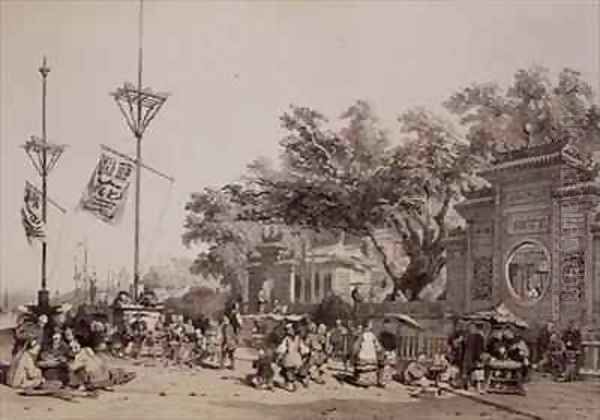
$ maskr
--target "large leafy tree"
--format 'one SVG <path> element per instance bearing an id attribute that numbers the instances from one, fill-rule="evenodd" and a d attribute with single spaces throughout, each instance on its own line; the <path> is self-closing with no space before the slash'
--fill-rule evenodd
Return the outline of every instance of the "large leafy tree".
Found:
<path id="1" fill-rule="evenodd" d="M 232 293 L 236 295 L 242 293 L 242 288 L 247 278 L 247 262 L 248 256 L 260 240 L 261 229 L 257 223 L 237 220 L 241 210 L 239 205 L 231 201 L 231 194 L 226 190 L 207 188 L 198 193 L 193 193 L 185 207 L 187 213 L 184 225 L 183 243 L 188 247 L 199 246 L 201 250 L 191 266 L 191 272 L 218 279 L 222 284 L 230 286 Z"/>
<path id="2" fill-rule="evenodd" d="M 494 83 L 476 83 L 457 92 L 444 104 L 449 111 L 460 117 L 462 124 L 467 128 L 467 137 L 475 151 L 488 155 L 499 150 L 529 146 L 547 142 L 568 141 L 578 145 L 585 151 L 590 149 L 600 133 L 600 110 L 594 102 L 592 87 L 582 77 L 580 73 L 571 69 L 565 69 L 559 73 L 557 79 L 552 79 L 548 70 L 542 67 L 533 67 L 526 70 L 517 71 L 511 84 L 505 90 Z"/>
<path id="3" fill-rule="evenodd" d="M 469 146 L 460 140 L 448 123 L 421 109 L 410 110 L 399 118 L 404 136 L 400 144 L 392 144 L 386 133 L 379 129 L 377 120 L 367 102 L 359 101 L 347 110 L 341 117 L 342 128 L 334 129 L 322 114 L 306 107 L 294 107 L 280 119 L 287 134 L 281 142 L 282 164 L 280 169 L 254 175 L 244 187 L 236 186 L 235 200 L 244 208 L 244 217 L 248 220 L 267 220 L 319 230 L 340 230 L 356 236 L 369 238 L 380 255 L 383 267 L 394 283 L 393 297 L 400 290 L 411 299 L 416 299 L 423 288 L 437 278 L 445 264 L 444 240 L 448 232 L 450 204 L 459 196 L 462 189 L 472 183 L 477 162 L 469 152 Z M 402 244 L 410 262 L 405 269 L 399 266 L 377 234 L 381 228 L 388 228 Z"/>
<path id="4" fill-rule="evenodd" d="M 229 287 L 234 296 L 243 295 L 243 288 L 248 279 L 248 263 L 251 256 L 256 254 L 257 246 L 262 243 L 264 226 L 263 221 L 243 220 L 244 207 L 233 198 L 239 195 L 239 186 L 228 185 L 221 189 L 207 188 L 198 193 L 193 193 L 185 207 L 187 213 L 184 226 L 183 242 L 187 247 L 198 246 L 200 251 L 190 267 L 192 273 L 216 279 L 222 284 Z M 288 250 L 288 256 L 302 257 L 302 245 L 307 239 L 307 232 L 279 225 L 279 230 L 282 234 L 281 243 Z M 257 159 L 248 166 L 249 174 L 265 176 L 270 175 L 270 163 L 263 159 Z"/>

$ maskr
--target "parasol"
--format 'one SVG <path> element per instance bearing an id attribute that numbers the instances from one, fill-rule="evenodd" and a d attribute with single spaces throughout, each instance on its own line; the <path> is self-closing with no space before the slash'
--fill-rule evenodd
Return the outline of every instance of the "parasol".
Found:
<path id="1" fill-rule="evenodd" d="M 420 330 L 424 330 L 424 328 L 413 318 L 406 314 L 400 313 L 388 313 L 384 314 L 384 319 L 394 319 L 398 321 Z"/>

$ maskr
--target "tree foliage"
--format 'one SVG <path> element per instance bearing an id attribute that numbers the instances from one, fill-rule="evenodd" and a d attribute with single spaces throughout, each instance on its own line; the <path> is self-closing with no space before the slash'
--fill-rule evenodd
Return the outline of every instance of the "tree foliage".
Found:
<path id="1" fill-rule="evenodd" d="M 586 149 L 593 144 L 599 133 L 600 110 L 593 100 L 593 89 L 577 71 L 566 68 L 553 81 L 548 70 L 542 67 L 534 67 L 517 71 L 511 85 L 504 89 L 493 83 L 476 83 L 457 92 L 445 103 L 447 109 L 461 118 L 461 122 L 467 129 L 467 137 L 476 151 L 487 154 L 508 148 L 520 147 L 548 142 L 569 141 Z"/>
<path id="2" fill-rule="evenodd" d="M 241 294 L 241 288 L 247 277 L 247 263 L 248 255 L 260 241 L 261 228 L 257 223 L 237 220 L 241 210 L 239 205 L 231 201 L 231 194 L 226 190 L 219 190 L 207 188 L 201 192 L 192 194 L 190 200 L 185 207 L 187 213 L 184 226 L 183 243 L 188 247 L 196 245 L 204 248 L 198 254 L 191 267 L 191 271 L 215 278 L 224 284 L 230 286 L 234 294 Z"/>
<path id="3" fill-rule="evenodd" d="M 236 185 L 234 198 L 244 209 L 244 217 L 249 220 L 274 220 L 288 225 L 303 226 L 317 230 L 340 230 L 359 237 L 369 237 L 382 258 L 383 266 L 395 285 L 394 293 L 400 290 L 415 299 L 423 287 L 435 280 L 445 263 L 443 241 L 446 236 L 450 204 L 472 180 L 477 162 L 469 152 L 468 145 L 460 140 L 448 123 L 422 109 L 409 110 L 399 118 L 404 137 L 399 145 L 392 145 L 386 133 L 379 129 L 377 120 L 367 103 L 359 101 L 342 114 L 342 128 L 334 130 L 323 115 L 309 108 L 294 107 L 280 119 L 288 134 L 281 140 L 282 156 L 282 170 L 254 175 L 245 186 Z M 383 228 L 389 228 L 401 242 L 411 261 L 405 271 L 399 267 L 378 238 L 377 232 Z"/>
<path id="4" fill-rule="evenodd" d="M 243 294 L 243 286 L 248 280 L 247 266 L 250 256 L 256 255 L 257 247 L 263 241 L 264 221 L 244 219 L 242 215 L 245 210 L 238 200 L 234 200 L 240 193 L 239 185 L 228 185 L 219 190 L 208 188 L 199 193 L 193 193 L 185 208 L 187 213 L 184 226 L 183 242 L 187 247 L 198 246 L 201 250 L 191 266 L 191 272 L 214 278 L 230 288 L 233 296 L 237 297 Z M 278 232 L 281 233 L 280 243 L 288 249 L 288 256 L 300 256 L 302 252 L 302 243 L 307 239 L 307 232 L 287 226 L 278 226 Z M 267 176 L 269 172 L 269 164 L 265 160 L 257 159 L 248 166 L 249 174 L 256 176 Z"/>

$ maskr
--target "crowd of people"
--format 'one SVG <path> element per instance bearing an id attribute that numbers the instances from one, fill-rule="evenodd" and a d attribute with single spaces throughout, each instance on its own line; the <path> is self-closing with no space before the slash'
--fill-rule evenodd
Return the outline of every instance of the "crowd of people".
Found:
<path id="1" fill-rule="evenodd" d="M 251 380 L 252 384 L 261 389 L 273 389 L 274 381 L 277 371 L 283 382 L 283 387 L 289 391 L 295 391 L 299 385 L 306 387 L 311 383 L 324 384 L 327 364 L 334 359 L 342 363 L 345 371 L 352 370 L 351 379 L 355 384 L 365 386 L 375 385 L 383 388 L 386 383 L 385 367 L 390 355 L 381 344 L 381 340 L 373 333 L 372 323 L 368 322 L 354 326 L 352 320 L 346 326 L 338 319 L 334 328 L 329 329 L 325 324 L 317 324 L 307 318 L 299 322 L 285 324 L 283 337 L 273 346 L 265 346 L 259 350 L 258 359 L 253 363 L 256 371 Z"/>
<path id="2" fill-rule="evenodd" d="M 524 384 L 530 379 L 531 355 L 530 349 L 523 336 L 521 329 L 514 326 L 495 326 L 486 334 L 483 323 L 470 323 L 466 329 L 459 324 L 448 340 L 448 360 L 457 373 L 456 379 L 458 384 L 466 389 L 473 387 L 480 393 L 486 393 L 500 374 L 503 379 L 513 379 L 519 391 L 524 393 Z M 508 374 L 511 378 L 503 377 Z"/>
<path id="3" fill-rule="evenodd" d="M 68 321 L 65 311 L 58 311 L 50 316 L 43 314 L 36 316 L 30 313 L 21 318 L 15 330 L 15 336 L 11 363 L 5 377 L 6 384 L 14 388 L 31 391 L 70 389 L 82 391 L 111 390 L 114 385 L 126 383 L 135 377 L 134 373 L 110 366 L 109 361 L 90 346 L 91 335 L 86 335 L 75 329 L 76 325 Z M 92 334 L 98 330 L 97 325 L 89 325 L 88 332 Z"/>
<path id="4" fill-rule="evenodd" d="M 572 381 L 578 379 L 578 372 L 581 364 L 582 346 L 582 334 L 575 322 L 570 322 L 567 327 L 562 333 L 557 329 L 553 323 L 548 323 L 541 332 L 537 341 L 537 345 L 539 352 L 537 367 L 542 371 L 550 373 L 556 380 L 565 381 Z"/>
<path id="5" fill-rule="evenodd" d="M 537 343 L 538 355 L 532 355 L 520 329 L 513 326 L 496 327 L 487 332 L 484 323 L 457 324 L 444 347 L 431 357 L 421 354 L 399 371 L 396 354 L 398 342 L 396 335 L 383 324 L 383 330 L 376 335 L 371 321 L 362 323 L 337 319 L 332 327 L 314 322 L 307 315 L 293 322 L 288 320 L 285 309 L 275 305 L 273 310 L 285 320 L 281 333 L 269 344 L 264 341 L 253 364 L 254 372 L 248 379 L 258 389 L 273 390 L 276 383 L 289 391 L 315 384 L 325 384 L 327 366 L 334 360 L 347 379 L 356 385 L 385 387 L 394 374 L 406 384 L 412 386 L 419 393 L 433 386 L 438 389 L 443 385 L 475 390 L 483 394 L 493 387 L 498 375 L 511 374 L 522 392 L 532 367 L 553 372 L 556 378 L 574 380 L 578 369 L 578 356 L 581 352 L 581 335 L 575 325 L 571 325 L 560 335 L 551 323 L 543 330 Z M 80 314 L 68 318 L 66 311 L 26 318 L 16 328 L 12 362 L 6 378 L 7 385 L 22 389 L 51 389 L 68 388 L 82 390 L 110 389 L 135 377 L 133 373 L 109 366 L 114 358 L 151 358 L 169 367 L 235 369 L 236 351 L 240 345 L 242 322 L 239 303 L 233 302 L 219 317 L 197 319 L 187 318 L 180 314 L 155 311 L 156 318 L 145 317 L 143 310 L 130 317 L 113 317 L 112 321 Z M 124 294 L 117 297 L 114 308 L 123 307 L 128 297 Z M 146 307 L 155 305 L 150 301 Z"/>

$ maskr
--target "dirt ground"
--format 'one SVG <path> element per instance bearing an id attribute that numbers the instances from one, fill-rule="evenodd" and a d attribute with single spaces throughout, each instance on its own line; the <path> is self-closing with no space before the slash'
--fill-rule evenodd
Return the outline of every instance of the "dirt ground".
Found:
<path id="1" fill-rule="evenodd" d="M 256 390 L 244 384 L 244 378 L 251 370 L 250 361 L 240 360 L 235 371 L 203 370 L 126 364 L 139 375 L 133 382 L 116 388 L 114 392 L 104 392 L 96 399 L 80 398 L 70 402 L 48 397 L 23 397 L 8 387 L 0 386 L 0 420 L 41 419 L 131 420 L 136 419 L 152 420 L 223 419 L 265 420 L 286 419 L 300 420 L 307 419 L 338 420 L 365 419 L 379 420 L 396 419 L 432 420 L 461 419 L 489 419 L 600 420 L 600 382 L 584 382 L 568 384 L 557 384 L 546 381 L 537 381 L 529 385 L 527 397 L 494 394 L 482 396 L 466 394 L 420 399 L 411 398 L 407 387 L 394 383 L 384 389 L 359 389 L 347 384 L 341 384 L 329 377 L 326 385 L 316 385 L 292 393 L 279 389 L 273 392 Z"/>

